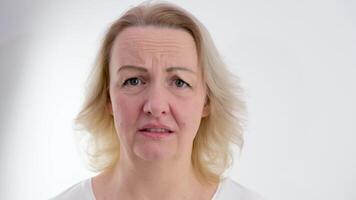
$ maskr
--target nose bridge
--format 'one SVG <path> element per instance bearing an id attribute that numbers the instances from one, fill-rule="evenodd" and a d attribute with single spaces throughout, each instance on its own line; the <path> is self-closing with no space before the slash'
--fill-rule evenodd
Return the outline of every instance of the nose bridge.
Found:
<path id="1" fill-rule="evenodd" d="M 145 113 L 153 115 L 157 117 L 163 114 L 167 114 L 169 111 L 168 95 L 164 84 L 163 84 L 161 79 L 158 74 L 156 74 L 156 78 L 152 79 L 150 83 L 149 90 L 147 90 L 146 101 L 144 107 L 144 111 Z"/>

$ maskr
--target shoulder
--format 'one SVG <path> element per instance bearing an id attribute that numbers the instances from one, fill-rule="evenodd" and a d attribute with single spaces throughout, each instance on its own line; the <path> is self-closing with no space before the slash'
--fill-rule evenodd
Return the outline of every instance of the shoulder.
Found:
<path id="1" fill-rule="evenodd" d="M 95 200 L 92 190 L 91 182 L 91 178 L 84 180 L 70 187 L 61 193 L 54 197 L 49 200 L 85 200 Z"/>
<path id="2" fill-rule="evenodd" d="M 243 186 L 229 178 L 226 178 L 222 179 L 218 189 L 216 193 L 215 198 L 212 199 L 215 200 L 231 200 L 235 199 L 244 200 L 262 200 L 262 197 L 258 194 L 247 188 Z"/>

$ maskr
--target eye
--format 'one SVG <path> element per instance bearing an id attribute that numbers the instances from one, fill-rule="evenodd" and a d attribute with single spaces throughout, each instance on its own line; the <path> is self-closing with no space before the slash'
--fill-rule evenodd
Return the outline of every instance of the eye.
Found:
<path id="1" fill-rule="evenodd" d="M 175 79 L 174 81 L 174 85 L 179 88 L 190 87 L 192 87 L 190 85 L 181 79 L 177 78 L 179 79 Z"/>
<path id="2" fill-rule="evenodd" d="M 136 77 L 134 77 L 132 78 L 126 79 L 123 84 L 123 86 L 136 86 L 140 84 L 145 84 L 142 80 Z"/>

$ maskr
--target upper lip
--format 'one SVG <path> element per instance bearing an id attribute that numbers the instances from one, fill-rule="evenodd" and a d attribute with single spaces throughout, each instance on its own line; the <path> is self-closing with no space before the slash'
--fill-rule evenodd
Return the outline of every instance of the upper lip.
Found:
<path id="1" fill-rule="evenodd" d="M 157 128 L 164 129 L 169 130 L 167 131 L 171 133 L 172 132 L 174 131 L 168 126 L 158 123 L 148 123 L 150 124 L 146 124 L 139 129 L 139 131 L 145 131 L 143 130 L 148 129 Z"/>

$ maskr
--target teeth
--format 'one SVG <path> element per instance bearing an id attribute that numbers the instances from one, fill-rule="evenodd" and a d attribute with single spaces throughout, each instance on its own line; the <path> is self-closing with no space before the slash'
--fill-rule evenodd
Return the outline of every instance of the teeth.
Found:
<path id="1" fill-rule="evenodd" d="M 169 132 L 169 130 L 168 129 L 160 128 L 149 128 L 145 129 L 146 131 L 151 132 Z"/>

